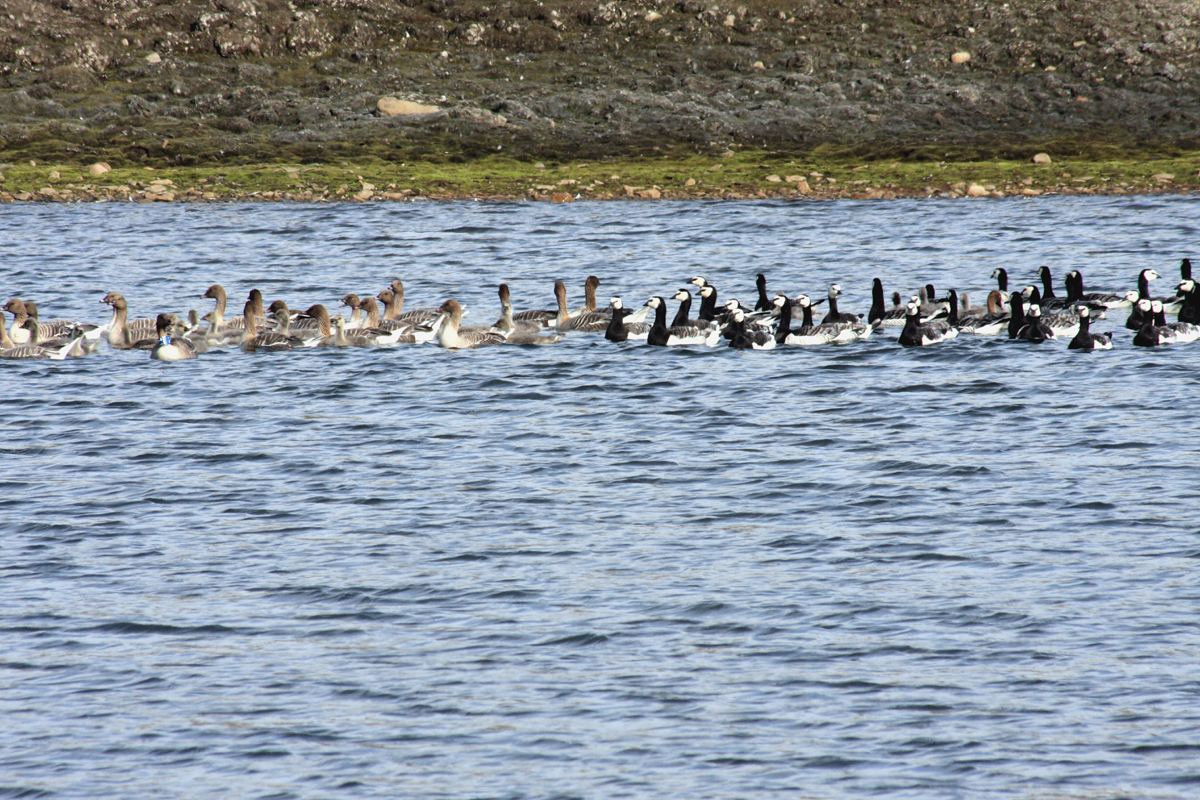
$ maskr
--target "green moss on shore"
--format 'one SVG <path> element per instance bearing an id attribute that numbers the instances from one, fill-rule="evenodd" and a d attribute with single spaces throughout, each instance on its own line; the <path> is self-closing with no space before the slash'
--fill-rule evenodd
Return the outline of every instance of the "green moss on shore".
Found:
<path id="1" fill-rule="evenodd" d="M 708 155 L 680 148 L 647 156 L 607 160 L 528 162 L 496 154 L 472 160 L 395 162 L 374 158 L 328 163 L 272 163 L 202 166 L 117 166 L 103 175 L 91 176 L 86 163 L 25 162 L 0 165 L 0 200 L 70 201 L 111 199 L 226 200 L 236 199 L 347 200 L 402 200 L 414 197 L 567 199 L 658 198 L 864 197 L 875 198 L 938 195 L 1136 194 L 1200 190 L 1200 153 L 1184 153 L 1155 158 L 1060 158 L 1049 164 L 1034 164 L 1030 160 L 948 161 L 916 160 L 857 160 L 842 153 L 809 153 L 803 158 L 760 150 Z"/>

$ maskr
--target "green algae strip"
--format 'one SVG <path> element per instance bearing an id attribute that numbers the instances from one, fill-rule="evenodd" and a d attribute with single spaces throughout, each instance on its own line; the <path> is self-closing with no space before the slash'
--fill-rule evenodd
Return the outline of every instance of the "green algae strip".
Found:
<path id="1" fill-rule="evenodd" d="M 1200 152 L 1154 159 L 1085 160 L 1063 159 L 1047 164 L 999 160 L 975 162 L 817 160 L 763 151 L 744 150 L 720 155 L 677 153 L 596 161 L 533 162 L 497 156 L 462 161 L 397 163 L 380 160 L 327 163 L 275 163 L 203 166 L 145 166 L 117 165 L 100 175 L 91 163 L 37 162 L 0 163 L 0 201 L 94 201 L 98 200 L 173 201 L 199 200 L 396 201 L 421 197 L 433 199 L 533 199 L 563 201 L 579 199 L 752 198 L 777 197 L 883 198 L 925 196 L 1010 196 L 1014 195 L 1184 193 L 1200 190 Z"/>

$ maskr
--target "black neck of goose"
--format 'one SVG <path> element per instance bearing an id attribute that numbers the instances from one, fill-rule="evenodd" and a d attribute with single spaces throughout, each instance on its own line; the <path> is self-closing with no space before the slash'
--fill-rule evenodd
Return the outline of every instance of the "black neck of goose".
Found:
<path id="1" fill-rule="evenodd" d="M 1067 302 L 1073 302 L 1082 300 L 1082 295 L 1081 276 L 1077 273 L 1068 273 L 1065 279 L 1065 283 L 1067 294 Z"/>
<path id="2" fill-rule="evenodd" d="M 1031 305 L 1041 305 L 1042 301 L 1041 293 L 1037 287 L 1034 287 L 1028 299 L 1028 303 Z"/>
<path id="3" fill-rule="evenodd" d="M 951 326 L 957 325 L 959 321 L 958 310 L 958 299 L 956 291 L 952 289 L 948 293 L 948 298 L 949 312 L 948 321 Z"/>
<path id="4" fill-rule="evenodd" d="M 766 279 L 761 277 L 757 282 L 758 297 L 758 301 L 755 308 L 756 311 L 763 311 L 771 309 L 771 304 L 766 291 Z"/>
<path id="5" fill-rule="evenodd" d="M 1154 324 L 1161 327 L 1166 326 L 1165 311 L 1161 309 L 1152 313 Z"/>
<path id="6" fill-rule="evenodd" d="M 907 313 L 906 318 L 905 325 L 900 336 L 902 340 L 915 340 L 919 323 L 919 312 L 915 313 Z"/>
<path id="7" fill-rule="evenodd" d="M 1089 335 L 1090 327 L 1090 316 L 1081 315 L 1080 319 L 1078 336 L 1086 337 Z"/>
<path id="8" fill-rule="evenodd" d="M 883 317 L 885 312 L 884 301 L 884 292 L 880 281 L 877 278 L 874 282 L 872 292 L 872 305 L 868 315 L 868 321 L 872 322 Z"/>
<path id="9" fill-rule="evenodd" d="M 680 305 L 676 315 L 672 323 L 672 327 L 682 326 L 687 325 L 692 301 L 690 294 L 680 301 Z"/>
<path id="10" fill-rule="evenodd" d="M 706 296 L 702 296 L 698 318 L 703 321 L 713 321 L 716 317 L 716 293 L 714 289 Z"/>
<path id="11" fill-rule="evenodd" d="M 776 343 L 781 343 L 785 341 L 787 337 L 791 332 L 790 326 L 792 314 L 792 304 L 789 299 L 785 298 L 780 310 L 780 315 L 775 337 Z"/>
<path id="12" fill-rule="evenodd" d="M 1041 278 L 1043 286 L 1042 297 L 1045 301 L 1056 297 L 1052 284 L 1052 277 L 1049 269 L 1043 269 L 1041 272 Z"/>
<path id="13" fill-rule="evenodd" d="M 811 304 L 807 304 L 803 306 L 803 316 L 802 325 L 804 329 L 810 329 L 813 325 L 813 317 Z"/>
<path id="14" fill-rule="evenodd" d="M 607 329 L 606 333 L 610 335 L 618 335 L 622 333 L 627 333 L 624 321 L 625 316 L 632 312 L 630 309 L 620 308 L 614 308 L 612 312 L 612 317 Z"/>
<path id="15" fill-rule="evenodd" d="M 1180 271 L 1182 280 L 1192 280 L 1192 266 L 1189 258 L 1184 258 L 1181 263 Z"/>
<path id="16" fill-rule="evenodd" d="M 835 317 L 839 314 L 837 303 L 837 296 L 832 294 L 828 298 L 828 306 L 829 308 L 828 315 Z"/>
<path id="17" fill-rule="evenodd" d="M 1022 297 L 1020 293 L 1013 293 L 1011 297 L 1011 313 L 1008 330 L 1010 338 L 1016 338 L 1016 336 L 1025 323 L 1024 305 Z"/>
<path id="18" fill-rule="evenodd" d="M 1006 270 L 1002 268 L 997 270 L 997 275 L 998 287 L 1001 292 L 1008 293 L 1008 278 Z"/>
<path id="19" fill-rule="evenodd" d="M 1139 273 L 1138 284 L 1139 298 L 1149 298 L 1150 296 L 1148 287 L 1149 282 L 1144 271 Z"/>
<path id="20" fill-rule="evenodd" d="M 654 327 L 666 330 L 666 310 L 665 301 L 660 297 L 657 308 L 655 310 L 655 320 Z"/>

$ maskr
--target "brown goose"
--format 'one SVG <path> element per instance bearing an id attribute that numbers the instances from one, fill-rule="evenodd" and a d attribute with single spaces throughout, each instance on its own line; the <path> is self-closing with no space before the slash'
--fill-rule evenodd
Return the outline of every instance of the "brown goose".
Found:
<path id="1" fill-rule="evenodd" d="M 215 301 L 214 317 L 213 322 L 216 329 L 222 330 L 228 335 L 239 335 L 244 331 L 245 325 L 244 316 L 239 315 L 228 319 L 224 319 L 227 303 L 227 297 L 225 289 L 219 284 L 213 284 L 201 295 L 201 299 L 211 299 Z"/>
<path id="2" fill-rule="evenodd" d="M 447 301 L 439 308 L 444 318 L 437 336 L 438 343 L 442 348 L 457 349 L 464 349 L 493 344 L 501 344 L 505 342 L 505 336 L 501 333 L 489 331 L 472 331 L 463 333 L 459 331 L 463 313 L 461 305 L 457 300 L 452 299 Z"/>
<path id="3" fill-rule="evenodd" d="M 416 309 L 405 312 L 403 310 L 405 295 L 403 283 L 398 278 L 390 284 L 389 288 L 380 293 L 378 299 L 385 304 L 385 319 L 394 320 L 416 324 L 429 324 L 441 314 L 440 309 Z M 390 298 L 386 298 L 384 292 L 390 292 Z"/>
<path id="4" fill-rule="evenodd" d="M 110 305 L 113 309 L 113 316 L 108 326 L 107 337 L 111 346 L 118 349 L 132 349 L 148 341 L 147 347 L 152 347 L 157 341 L 155 319 L 147 318 L 128 319 L 128 306 L 126 300 L 120 293 L 110 292 L 99 302 Z"/>

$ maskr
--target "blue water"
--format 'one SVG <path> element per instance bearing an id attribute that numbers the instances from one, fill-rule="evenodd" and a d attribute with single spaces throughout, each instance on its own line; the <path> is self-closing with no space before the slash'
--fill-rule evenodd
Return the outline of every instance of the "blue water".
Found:
<path id="1" fill-rule="evenodd" d="M 572 334 L 561 345 L 449 352 L 430 346 L 256 354 L 217 350 L 175 365 L 112 349 L 68 362 L 0 362 L 0 797 L 896 798 L 1191 798 L 1200 795 L 1200 532 L 1195 408 L 1200 392 L 1200 344 L 1134 349 L 1120 311 L 1095 327 L 1118 332 L 1113 352 L 1088 354 L 967 336 L 934 348 L 902 350 L 893 331 L 853 345 L 762 352 L 614 345 L 595 334 Z M 409 308 L 460 298 L 479 322 L 496 317 L 495 284 L 508 281 L 517 309 L 552 306 L 552 281 L 566 279 L 576 306 L 587 274 L 634 306 L 702 274 L 727 298 L 752 302 L 755 272 L 790 294 L 843 286 L 842 308 L 866 312 L 871 278 L 906 293 L 927 282 L 983 300 L 998 265 L 1024 286 L 1041 266 L 1083 270 L 1089 291 L 1127 289 L 1144 266 L 1161 272 L 1155 294 L 1173 293 L 1180 257 L 1200 255 L 1200 199 L 1173 197 L 924 202 L 281 205 L 15 205 L 0 207 L 3 295 L 37 299 L 43 315 L 105 322 L 104 293 L 122 291 L 134 317 L 212 307 L 198 296 L 214 281 L 227 286 L 233 315 L 253 286 L 298 308 L 406 281 Z"/>

